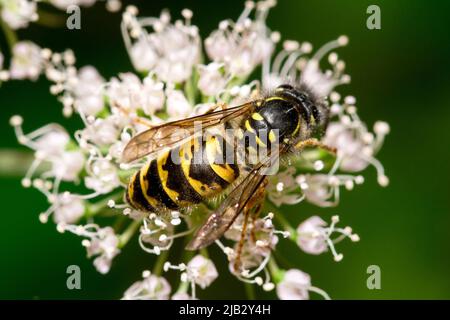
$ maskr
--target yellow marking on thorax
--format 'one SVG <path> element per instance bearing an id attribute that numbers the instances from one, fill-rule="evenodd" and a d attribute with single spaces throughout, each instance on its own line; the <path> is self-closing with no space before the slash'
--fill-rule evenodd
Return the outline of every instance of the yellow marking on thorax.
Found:
<path id="1" fill-rule="evenodd" d="M 178 204 L 180 203 L 179 198 L 179 193 L 174 190 L 170 189 L 167 185 L 168 175 L 168 171 L 164 170 L 163 167 L 166 163 L 169 156 L 170 156 L 170 152 L 169 151 L 161 154 L 157 159 L 157 168 L 159 177 L 163 188 L 166 193 L 170 198 L 172 201 Z"/>
<path id="2" fill-rule="evenodd" d="M 285 101 L 287 100 L 281 97 L 274 96 L 269 98 L 268 98 L 264 101 L 268 102 L 270 101 L 279 100 Z"/>
<path id="3" fill-rule="evenodd" d="M 257 121 L 261 121 L 264 120 L 264 119 L 261 114 L 260 114 L 256 112 L 252 114 L 252 118 Z"/>
<path id="4" fill-rule="evenodd" d="M 140 183 L 143 195 L 144 195 L 145 199 L 149 202 L 151 206 L 157 208 L 160 204 L 157 199 L 154 198 L 148 195 L 147 193 L 149 185 L 149 181 L 143 178 L 148 175 L 147 174 L 150 167 L 151 162 L 148 162 L 140 171 Z"/>

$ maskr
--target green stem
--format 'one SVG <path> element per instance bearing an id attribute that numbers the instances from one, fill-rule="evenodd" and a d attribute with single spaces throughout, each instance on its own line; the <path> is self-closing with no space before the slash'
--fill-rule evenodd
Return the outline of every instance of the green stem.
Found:
<path id="1" fill-rule="evenodd" d="M 29 151 L 19 151 L 8 149 L 2 149 L 0 152 L 0 176 L 5 177 L 22 177 L 25 175 L 34 159 L 33 153 Z M 37 174 L 41 173 L 49 169 L 48 165 L 41 164 L 41 166 L 34 172 Z"/>
<path id="2" fill-rule="evenodd" d="M 133 236 L 139 228 L 141 224 L 141 221 L 139 220 L 133 220 L 133 221 L 127 228 L 119 237 L 119 243 L 118 247 L 121 248 L 123 248 Z"/>
<path id="3" fill-rule="evenodd" d="M 184 86 L 184 89 L 186 97 L 191 105 L 192 106 L 194 106 L 196 101 L 196 85 L 198 78 L 196 70 L 193 70 L 193 73 L 186 82 Z"/>
<path id="4" fill-rule="evenodd" d="M 94 216 L 104 211 L 105 208 L 107 208 L 109 200 L 117 201 L 122 199 L 123 197 L 123 190 L 121 190 L 105 198 L 94 203 L 88 205 L 88 208 L 86 212 L 86 218 L 89 218 Z"/>
<path id="5" fill-rule="evenodd" d="M 123 226 L 128 219 L 125 215 L 121 214 L 116 219 L 113 225 L 113 228 L 116 232 L 117 233 L 121 230 Z"/>
<path id="6" fill-rule="evenodd" d="M 1 19 L 0 20 L 0 25 L 7 41 L 11 54 L 14 46 L 18 41 L 18 38 L 15 31 L 8 26 L 6 22 Z"/>
<path id="7" fill-rule="evenodd" d="M 163 270 L 164 263 L 167 261 L 168 253 L 169 255 L 169 250 L 165 250 L 161 252 L 161 253 L 158 257 L 154 266 L 152 273 L 153 274 L 157 276 L 160 276 Z"/>
<path id="8" fill-rule="evenodd" d="M 207 248 L 204 248 L 200 249 L 200 251 L 201 255 L 205 257 L 205 258 L 209 258 L 209 254 Z"/>
<path id="9" fill-rule="evenodd" d="M 274 258 L 272 257 L 271 257 L 268 264 L 269 269 L 272 276 L 274 283 L 278 283 L 283 280 L 284 274 L 284 270 L 280 269 L 277 264 Z"/>
<path id="10" fill-rule="evenodd" d="M 176 289 L 176 293 L 185 293 L 188 291 L 189 287 L 189 283 L 187 282 L 181 282 L 180 280 L 180 284 L 177 290 Z M 190 251 L 184 250 L 182 257 L 182 262 L 187 263 L 194 255 L 194 251 Z"/>
<path id="11" fill-rule="evenodd" d="M 47 11 L 40 8 L 38 8 L 38 14 L 39 18 L 36 22 L 36 24 L 41 25 L 46 27 L 57 28 L 64 26 L 66 21 L 66 17 L 64 15 L 52 13 Z"/>
<path id="12" fill-rule="evenodd" d="M 186 293 L 188 291 L 189 287 L 189 283 L 187 282 L 180 282 L 180 284 L 177 290 L 176 289 L 176 293 Z"/>
<path id="13" fill-rule="evenodd" d="M 245 289 L 248 300 L 255 300 L 256 298 L 255 290 L 254 289 L 254 285 L 249 283 L 244 283 L 245 287 Z"/>

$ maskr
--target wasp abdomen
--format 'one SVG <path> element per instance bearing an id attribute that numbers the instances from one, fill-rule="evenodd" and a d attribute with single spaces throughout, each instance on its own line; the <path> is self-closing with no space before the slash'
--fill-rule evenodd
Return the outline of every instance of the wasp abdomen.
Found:
<path id="1" fill-rule="evenodd" d="M 227 162 L 226 148 L 232 148 L 221 137 L 211 136 L 204 141 L 200 138 L 196 138 L 178 147 L 163 153 L 156 159 L 149 162 L 130 179 L 127 192 L 127 199 L 131 206 L 142 211 L 158 212 L 162 209 L 176 209 L 198 203 L 205 199 L 215 196 L 221 192 L 239 176 L 239 170 L 233 159 Z"/>

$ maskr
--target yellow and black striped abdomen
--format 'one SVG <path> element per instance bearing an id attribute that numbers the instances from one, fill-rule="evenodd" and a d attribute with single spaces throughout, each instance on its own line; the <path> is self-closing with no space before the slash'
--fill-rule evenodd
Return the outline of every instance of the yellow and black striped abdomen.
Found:
<path id="1" fill-rule="evenodd" d="M 131 206 L 142 211 L 156 212 L 166 209 L 176 209 L 198 203 L 205 199 L 218 195 L 239 176 L 239 170 L 236 164 L 234 153 L 226 153 L 227 148 L 232 148 L 221 137 L 213 136 L 204 141 L 200 138 L 195 138 L 184 144 L 169 151 L 160 154 L 157 159 L 152 160 L 132 176 L 129 183 L 126 197 Z"/>

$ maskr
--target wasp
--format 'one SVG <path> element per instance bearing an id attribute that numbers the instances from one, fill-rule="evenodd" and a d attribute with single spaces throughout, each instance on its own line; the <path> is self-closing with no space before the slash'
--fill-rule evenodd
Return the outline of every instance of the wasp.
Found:
<path id="1" fill-rule="evenodd" d="M 196 232 L 186 249 L 196 250 L 207 246 L 222 236 L 239 216 L 243 215 L 244 221 L 238 255 L 242 248 L 246 234 L 245 230 L 250 216 L 256 217 L 261 210 L 267 178 L 267 165 L 277 159 L 301 150 L 306 147 L 322 147 L 334 153 L 333 149 L 322 144 L 316 139 L 323 134 L 328 122 L 329 108 L 325 101 L 314 96 L 311 91 L 305 87 L 295 87 L 286 83 L 276 88 L 273 93 L 238 106 L 215 109 L 202 115 L 176 121 L 153 127 L 133 137 L 123 151 L 123 161 L 128 163 L 146 156 L 154 157 L 130 178 L 126 194 L 126 200 L 133 208 L 146 212 L 161 212 L 186 208 L 212 198 L 225 194 L 225 198 Z M 237 137 L 234 141 L 244 141 L 241 148 L 232 148 L 231 158 L 226 150 L 232 144 L 227 137 L 215 134 L 200 138 L 194 128 L 200 123 L 202 132 L 220 126 L 230 128 Z M 267 151 L 266 157 L 254 163 L 247 163 L 256 146 Z M 237 158 L 245 160 L 239 164 Z"/>

